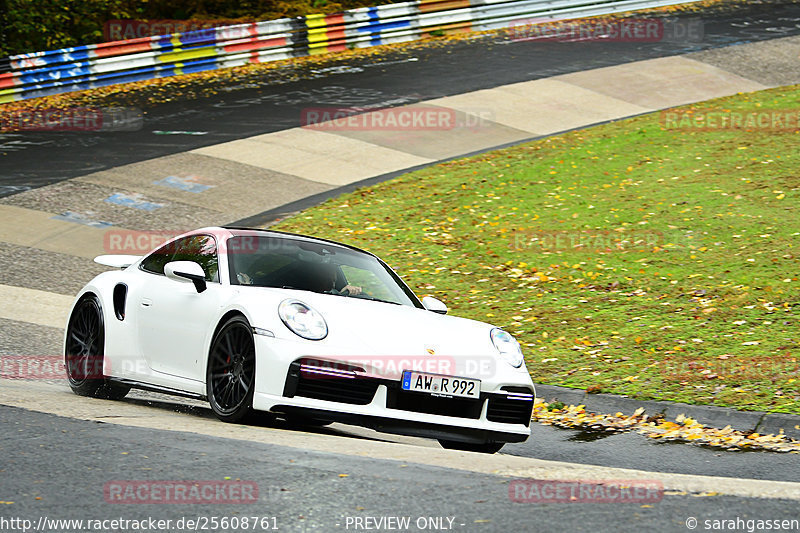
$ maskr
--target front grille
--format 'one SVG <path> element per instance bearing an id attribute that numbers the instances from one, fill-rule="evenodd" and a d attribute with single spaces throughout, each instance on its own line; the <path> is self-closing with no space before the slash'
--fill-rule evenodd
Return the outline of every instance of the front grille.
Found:
<path id="1" fill-rule="evenodd" d="M 439 397 L 424 393 L 411 392 L 396 388 L 391 388 L 387 394 L 387 408 L 422 413 L 461 418 L 478 419 L 481 413 L 482 401 L 477 399 Z"/>
<path id="2" fill-rule="evenodd" d="M 487 420 L 494 422 L 516 424 L 522 424 L 529 426 L 533 407 L 534 399 L 532 391 L 524 387 L 503 387 L 502 390 L 506 393 L 494 394 L 490 395 L 487 410 Z"/>

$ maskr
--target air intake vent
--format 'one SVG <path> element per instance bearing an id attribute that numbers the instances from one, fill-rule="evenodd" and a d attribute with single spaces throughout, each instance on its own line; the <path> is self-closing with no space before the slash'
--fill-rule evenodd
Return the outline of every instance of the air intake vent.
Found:
<path id="1" fill-rule="evenodd" d="M 534 400 L 533 391 L 525 387 L 503 387 L 502 390 L 506 393 L 492 394 L 490 397 L 487 409 L 487 420 L 494 422 L 516 424 L 523 424 L 529 427 Z"/>
<path id="2" fill-rule="evenodd" d="M 358 376 L 356 372 L 364 370 L 350 365 L 335 363 L 328 363 L 305 359 L 293 362 L 290 366 L 284 391 L 284 396 L 289 397 L 297 396 L 335 402 L 359 405 L 366 405 L 372 402 L 380 382 L 375 380 Z"/>

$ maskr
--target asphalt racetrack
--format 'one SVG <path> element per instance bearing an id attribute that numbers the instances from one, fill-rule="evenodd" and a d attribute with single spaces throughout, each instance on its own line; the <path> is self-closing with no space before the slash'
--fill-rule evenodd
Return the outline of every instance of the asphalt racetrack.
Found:
<path id="1" fill-rule="evenodd" d="M 278 131 L 299 126 L 302 108 L 314 106 L 377 107 L 406 104 L 514 83 L 633 62 L 800 34 L 800 4 L 764 6 L 758 4 L 711 16 L 683 15 L 678 20 L 701 20 L 704 35 L 700 42 L 556 42 L 516 41 L 509 37 L 482 37 L 448 44 L 335 63 L 328 67 L 300 69 L 289 74 L 282 72 L 255 85 L 220 87 L 216 96 L 196 100 L 170 102 L 142 110 L 146 113 L 143 128 L 137 132 L 62 134 L 0 134 L 0 196 L 117 166 L 260 134 Z M 159 135 L 159 131 L 206 132 L 202 135 Z"/>

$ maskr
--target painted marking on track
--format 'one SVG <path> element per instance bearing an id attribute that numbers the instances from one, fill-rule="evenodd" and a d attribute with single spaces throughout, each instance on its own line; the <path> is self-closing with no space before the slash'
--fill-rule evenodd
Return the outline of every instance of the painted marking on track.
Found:
<path id="1" fill-rule="evenodd" d="M 99 221 L 91 219 L 86 215 L 69 211 L 67 211 L 61 214 L 51 217 L 51 219 L 71 222 L 97 228 L 106 228 L 114 225 L 113 223 L 105 221 Z"/>
<path id="2" fill-rule="evenodd" d="M 208 132 L 202 131 L 193 131 L 171 130 L 154 130 L 153 133 L 157 135 L 187 135 L 200 136 L 208 134 Z"/>
<path id="3" fill-rule="evenodd" d="M 312 74 L 318 74 L 322 75 L 329 74 L 339 74 L 360 73 L 364 71 L 364 69 L 360 67 L 355 67 L 344 65 L 342 66 L 338 66 L 312 70 Z"/>
<path id="4" fill-rule="evenodd" d="M 106 202 L 127 207 L 130 207 L 146 211 L 154 211 L 163 207 L 164 207 L 164 204 L 150 202 L 144 199 L 143 195 L 136 193 L 132 194 L 116 193 L 105 199 Z"/>
<path id="5" fill-rule="evenodd" d="M 190 175 L 185 177 L 171 176 L 152 182 L 156 185 L 183 190 L 189 192 L 196 193 L 200 193 L 216 186 L 213 185 L 208 185 L 199 182 L 200 176 Z"/>
<path id="6" fill-rule="evenodd" d="M 25 191 L 32 189 L 30 186 L 22 186 L 4 185 L 0 187 L 0 197 L 1 197 Z"/>

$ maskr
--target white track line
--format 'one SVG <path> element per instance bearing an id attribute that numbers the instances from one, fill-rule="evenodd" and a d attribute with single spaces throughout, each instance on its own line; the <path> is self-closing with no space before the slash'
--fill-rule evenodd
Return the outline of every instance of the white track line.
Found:
<path id="1" fill-rule="evenodd" d="M 0 318 L 31 323 L 39 325 L 62 329 L 66 326 L 69 311 L 75 297 L 33 289 L 0 284 L 0 300 L 2 304 L 0 308 Z"/>

